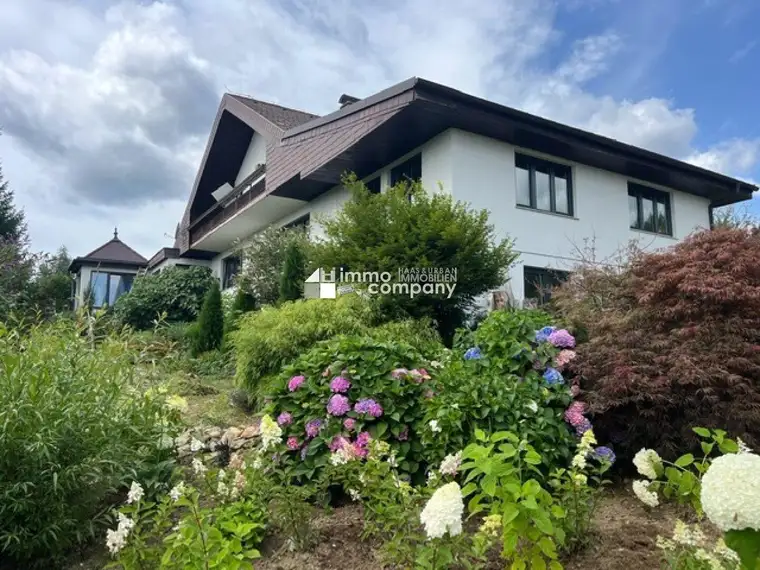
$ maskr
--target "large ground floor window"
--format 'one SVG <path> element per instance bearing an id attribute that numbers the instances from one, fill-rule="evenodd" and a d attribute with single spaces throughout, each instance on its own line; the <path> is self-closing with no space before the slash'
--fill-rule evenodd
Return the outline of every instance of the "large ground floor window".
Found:
<path id="1" fill-rule="evenodd" d="M 548 302 L 551 297 L 552 289 L 565 281 L 569 277 L 570 273 L 566 271 L 524 266 L 524 298 L 538 305 L 542 305 Z"/>
<path id="2" fill-rule="evenodd" d="M 90 293 L 93 307 L 101 307 L 105 305 L 112 306 L 120 296 L 130 291 L 135 276 L 132 274 L 126 274 L 110 272 L 95 271 L 90 274 Z"/>

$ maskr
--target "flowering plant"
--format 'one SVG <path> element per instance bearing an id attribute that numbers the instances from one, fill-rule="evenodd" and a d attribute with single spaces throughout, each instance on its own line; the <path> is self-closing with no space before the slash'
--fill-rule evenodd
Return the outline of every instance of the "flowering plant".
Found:
<path id="1" fill-rule="evenodd" d="M 740 564 L 739 556 L 727 546 L 722 538 L 713 544 L 709 544 L 702 530 L 697 525 L 689 526 L 680 520 L 676 520 L 672 538 L 657 537 L 657 547 L 662 551 L 662 558 L 666 568 L 670 570 L 739 570 Z"/>
<path id="2" fill-rule="evenodd" d="M 291 477 L 315 480 L 327 464 L 333 442 L 338 438 L 348 441 L 355 456 L 364 457 L 369 439 L 387 441 L 397 452 L 399 470 L 405 473 L 414 473 L 420 469 L 419 454 L 421 447 L 419 441 L 425 392 L 435 386 L 430 373 L 424 369 L 422 356 L 409 345 L 398 342 L 380 342 L 368 337 L 342 336 L 319 344 L 286 368 L 279 385 L 271 395 L 270 414 L 281 417 L 285 415 L 289 422 L 281 424 L 284 441 L 289 443 L 282 448 L 281 464 Z M 292 390 L 292 378 L 299 378 L 298 389 Z"/>

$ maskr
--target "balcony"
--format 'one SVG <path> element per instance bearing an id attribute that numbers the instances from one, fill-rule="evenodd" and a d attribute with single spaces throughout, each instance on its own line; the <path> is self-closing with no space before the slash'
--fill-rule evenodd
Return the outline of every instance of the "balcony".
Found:
<path id="1" fill-rule="evenodd" d="M 261 165 L 226 196 L 190 223 L 190 245 L 191 249 L 220 252 L 230 249 L 237 241 L 265 228 L 285 216 L 299 209 L 306 202 L 288 198 L 266 195 L 265 165 Z"/>

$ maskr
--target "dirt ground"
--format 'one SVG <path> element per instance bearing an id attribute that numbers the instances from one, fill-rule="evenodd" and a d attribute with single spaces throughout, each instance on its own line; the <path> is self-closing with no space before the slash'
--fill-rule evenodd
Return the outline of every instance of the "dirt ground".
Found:
<path id="1" fill-rule="evenodd" d="M 562 561 L 567 570 L 655 570 L 660 568 L 659 552 L 655 544 L 658 535 L 670 537 L 679 511 L 669 505 L 663 505 L 650 511 L 631 494 L 629 483 L 607 491 L 603 497 L 595 518 L 592 544 L 582 552 Z M 372 546 L 358 541 L 362 526 L 361 509 L 357 506 L 349 506 L 336 509 L 330 514 L 321 516 L 314 522 L 321 539 L 318 545 L 309 552 L 288 552 L 278 545 L 271 545 L 269 549 L 264 548 L 264 558 L 253 565 L 256 570 L 381 570 L 380 566 Z M 500 564 L 493 569 L 504 567 Z"/>

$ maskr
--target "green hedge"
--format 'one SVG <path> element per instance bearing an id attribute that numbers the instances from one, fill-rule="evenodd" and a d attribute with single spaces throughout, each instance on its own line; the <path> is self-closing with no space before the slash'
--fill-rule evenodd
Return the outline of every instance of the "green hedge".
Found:
<path id="1" fill-rule="evenodd" d="M 204 297 L 214 280 L 210 269 L 205 267 L 170 267 L 157 274 L 147 275 L 136 279 L 130 292 L 118 299 L 114 308 L 116 317 L 123 323 L 138 329 L 149 329 L 159 314 L 166 313 L 166 322 L 190 322 L 196 319 L 203 302 Z"/>

